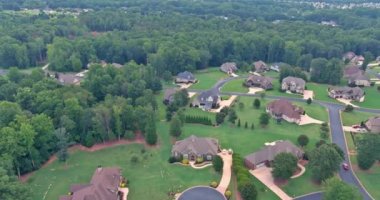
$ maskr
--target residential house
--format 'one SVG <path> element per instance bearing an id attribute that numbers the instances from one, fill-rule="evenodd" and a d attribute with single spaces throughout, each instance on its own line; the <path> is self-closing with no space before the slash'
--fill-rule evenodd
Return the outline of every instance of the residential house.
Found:
<path id="1" fill-rule="evenodd" d="M 173 157 L 186 159 L 193 161 L 194 161 L 198 158 L 203 158 L 204 160 L 211 161 L 215 155 L 219 152 L 220 152 L 220 148 L 218 140 L 213 138 L 204 138 L 198 137 L 194 135 L 191 135 L 191 136 L 183 140 L 177 141 L 172 148 L 171 152 Z"/>
<path id="2" fill-rule="evenodd" d="M 361 55 L 357 55 L 353 52 L 349 51 L 351 52 L 348 52 L 343 55 L 343 60 L 346 62 L 347 61 L 352 64 L 359 66 L 361 66 L 364 62 L 365 58 Z"/>
<path id="3" fill-rule="evenodd" d="M 265 143 L 265 147 L 260 150 L 260 151 L 250 154 L 249 155 L 245 157 L 244 162 L 247 168 L 252 169 L 252 170 L 261 167 L 266 166 L 270 166 L 274 160 L 274 159 L 278 154 L 283 153 L 289 153 L 293 155 L 298 159 L 302 159 L 304 155 L 304 152 L 289 141 L 284 141 L 280 140 L 270 143 Z"/>
<path id="4" fill-rule="evenodd" d="M 283 119 L 288 122 L 293 123 L 299 124 L 301 120 L 301 116 L 305 113 L 303 109 L 300 107 L 294 105 L 289 101 L 284 99 L 281 99 L 270 102 L 267 106 L 266 111 L 274 118 L 278 120 L 282 120 Z"/>
<path id="5" fill-rule="evenodd" d="M 282 80 L 281 89 L 284 91 L 289 91 L 293 93 L 296 93 L 303 94 L 305 89 L 306 82 L 302 79 L 297 77 L 293 77 L 289 76 L 290 77 L 287 77 Z"/>
<path id="6" fill-rule="evenodd" d="M 344 77 L 347 78 L 354 76 L 360 73 L 364 73 L 364 71 L 359 68 L 361 67 L 353 65 L 350 65 L 346 67 L 343 72 Z"/>
<path id="7" fill-rule="evenodd" d="M 372 133 L 380 133 L 380 118 L 378 115 L 377 117 L 373 117 L 368 120 L 365 124 L 366 128 Z"/>
<path id="8" fill-rule="evenodd" d="M 175 83 L 183 83 L 187 84 L 192 83 L 196 83 L 197 81 L 197 80 L 194 75 L 191 72 L 185 71 L 180 73 L 176 76 L 175 81 Z"/>
<path id="9" fill-rule="evenodd" d="M 377 62 L 380 62 L 380 57 L 379 55 L 376 59 Z"/>
<path id="10" fill-rule="evenodd" d="M 349 100 L 352 100 L 360 102 L 364 101 L 364 97 L 365 93 L 361 88 L 357 87 L 349 87 L 345 86 L 347 87 L 330 87 L 328 90 L 328 95 L 332 98 L 336 99 L 337 98 L 341 98 Z"/>
<path id="11" fill-rule="evenodd" d="M 80 83 L 83 78 L 78 76 L 74 73 L 57 73 L 56 75 L 56 79 L 63 85 L 80 85 Z"/>
<path id="12" fill-rule="evenodd" d="M 173 103 L 174 99 L 174 96 L 175 94 L 178 90 L 174 88 L 169 88 L 171 89 L 166 89 L 164 93 L 164 98 L 163 102 L 165 105 L 169 105 L 169 104 Z"/>
<path id="13" fill-rule="evenodd" d="M 343 56 L 343 61 L 347 61 L 345 60 L 351 61 L 355 56 L 356 58 L 356 54 L 354 52 L 350 51 L 351 52 L 346 52 Z"/>
<path id="14" fill-rule="evenodd" d="M 105 168 L 99 167 L 95 171 L 89 184 L 76 184 L 71 186 L 70 191 L 70 195 L 61 196 L 59 200 L 119 200 L 123 194 L 119 190 L 119 186 L 121 182 L 125 181 L 121 175 L 121 169 L 114 167 L 109 167 Z"/>
<path id="15" fill-rule="evenodd" d="M 364 73 L 359 73 L 354 75 L 350 77 L 348 77 L 348 85 L 351 86 L 356 86 L 367 87 L 371 85 L 371 82 L 369 76 L 368 76 L 363 72 Z"/>
<path id="16" fill-rule="evenodd" d="M 245 86 L 250 87 L 257 87 L 262 88 L 266 90 L 272 89 L 273 87 L 272 79 L 268 77 L 261 76 L 255 75 L 250 75 L 245 82 Z"/>
<path id="17" fill-rule="evenodd" d="M 261 60 L 258 61 L 253 63 L 254 69 L 255 67 L 255 72 L 260 73 L 262 73 L 266 71 L 269 71 L 269 68 L 266 63 Z"/>
<path id="18" fill-rule="evenodd" d="M 207 110 L 219 108 L 221 99 L 218 93 L 218 91 L 211 89 L 213 90 L 208 90 L 200 93 L 197 98 L 196 97 L 191 105 L 191 106 L 195 107 L 199 107 L 207 111 Z"/>
<path id="19" fill-rule="evenodd" d="M 220 68 L 220 70 L 228 74 L 231 74 L 237 71 L 237 66 L 235 62 L 228 62 L 223 64 L 222 64 Z"/>

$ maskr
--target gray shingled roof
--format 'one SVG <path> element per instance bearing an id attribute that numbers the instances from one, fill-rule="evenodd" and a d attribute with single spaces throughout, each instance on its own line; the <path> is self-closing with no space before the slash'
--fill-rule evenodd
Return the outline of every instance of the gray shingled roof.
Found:
<path id="1" fill-rule="evenodd" d="M 301 87 L 305 87 L 306 83 L 305 80 L 302 79 L 297 77 L 287 76 L 289 77 L 284 78 L 282 81 L 282 83 L 287 83 L 288 85 L 293 82 L 298 86 Z"/>
<path id="2" fill-rule="evenodd" d="M 211 138 L 201 138 L 194 135 L 191 135 L 191 136 L 183 140 L 177 141 L 173 147 L 172 149 L 172 153 L 177 152 L 181 154 L 190 154 L 192 153 L 198 155 L 204 155 L 208 154 L 215 155 L 218 153 L 219 147 L 219 143 L 217 139 Z"/>
<path id="3" fill-rule="evenodd" d="M 374 117 L 373 117 L 368 120 L 365 124 L 366 124 L 367 128 L 369 128 L 371 132 L 378 133 L 380 133 L 380 117 L 378 116 Z"/>
<path id="4" fill-rule="evenodd" d="M 335 94 L 344 94 L 354 96 L 360 96 L 360 97 L 364 96 L 364 91 L 359 87 L 349 87 L 346 86 L 342 87 L 333 87 L 329 88 L 329 90 L 333 90 Z"/>
<path id="5" fill-rule="evenodd" d="M 220 68 L 221 70 L 222 71 L 226 73 L 231 72 L 233 72 L 237 70 L 237 66 L 235 62 L 228 62 L 223 64 L 222 64 Z"/>
<path id="6" fill-rule="evenodd" d="M 268 89 L 273 87 L 272 80 L 270 77 L 267 77 L 255 75 L 250 75 L 247 79 L 246 81 L 247 83 L 250 82 L 255 85 L 259 85 L 257 86 L 262 87 L 265 89 Z"/>
<path id="7" fill-rule="evenodd" d="M 290 153 L 299 158 L 303 155 L 303 151 L 294 145 L 289 141 L 277 141 L 272 143 L 268 143 L 264 148 L 257 152 L 250 154 L 249 155 L 245 157 L 245 160 L 255 165 L 262 163 L 266 161 L 273 161 L 276 155 L 283 152 Z"/>
<path id="8" fill-rule="evenodd" d="M 194 81 L 195 80 L 195 76 L 190 72 L 189 71 L 185 71 L 180 73 L 177 75 L 177 78 L 184 79 L 191 81 Z"/>

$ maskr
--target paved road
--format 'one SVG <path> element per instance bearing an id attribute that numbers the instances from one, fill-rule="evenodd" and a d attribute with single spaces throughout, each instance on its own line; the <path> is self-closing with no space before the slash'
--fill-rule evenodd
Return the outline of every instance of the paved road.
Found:
<path id="1" fill-rule="evenodd" d="M 340 111 L 344 109 L 345 105 L 337 103 L 327 102 L 316 100 L 312 101 L 321 105 L 327 108 L 329 113 L 329 119 L 330 127 L 332 138 L 332 142 L 337 144 L 345 153 L 345 163 L 351 164 L 348 159 L 347 155 L 348 155 L 346 143 L 340 115 Z M 338 172 L 342 180 L 347 183 L 356 186 L 360 191 L 362 195 L 364 200 L 369 200 L 373 199 L 370 195 L 360 183 L 356 177 L 352 170 L 346 171 L 342 169 Z M 257 94 L 251 94 L 235 92 L 220 92 L 220 88 L 225 84 L 230 81 L 236 79 L 243 78 L 245 77 L 232 77 L 220 81 L 211 88 L 219 93 L 219 94 L 224 95 L 250 96 L 255 97 L 261 97 Z M 322 199 L 322 193 L 313 193 L 295 199 L 306 200 L 318 200 Z M 301 98 L 293 97 L 283 97 L 267 95 L 266 94 L 265 98 L 272 99 L 277 99 L 282 98 L 291 101 L 301 102 L 305 102 L 305 100 Z M 355 110 L 377 114 L 380 114 L 380 109 L 356 108 Z M 188 90 L 194 92 L 199 92 L 202 90 Z M 351 170 L 353 168 L 350 166 Z"/>
<path id="2" fill-rule="evenodd" d="M 323 192 L 318 192 L 314 193 L 308 194 L 298 197 L 294 198 L 294 200 L 321 200 L 323 196 Z"/>

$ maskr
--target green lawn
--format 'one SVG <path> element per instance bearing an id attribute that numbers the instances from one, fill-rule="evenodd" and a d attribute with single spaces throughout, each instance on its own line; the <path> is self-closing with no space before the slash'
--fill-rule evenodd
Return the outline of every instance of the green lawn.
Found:
<path id="1" fill-rule="evenodd" d="M 299 177 L 294 179 L 290 179 L 286 185 L 281 188 L 291 197 L 295 197 L 303 195 L 309 193 L 322 190 L 322 186 L 317 184 L 312 181 L 312 174 L 310 169 L 306 166 L 306 169 L 305 174 Z"/>
<path id="2" fill-rule="evenodd" d="M 341 112 L 342 120 L 343 125 L 347 126 L 356 125 L 354 124 L 359 124 L 363 121 L 365 121 L 371 117 L 376 116 L 375 114 L 363 112 L 353 110 L 355 111 L 351 112 Z"/>
<path id="3" fill-rule="evenodd" d="M 248 88 L 244 86 L 243 85 L 244 81 L 245 83 L 245 79 L 235 79 L 227 83 L 222 87 L 221 91 L 224 92 L 237 92 L 246 93 L 248 92 Z"/>
<path id="4" fill-rule="evenodd" d="M 135 144 L 119 146 L 91 153 L 83 152 L 75 152 L 70 155 L 67 165 L 57 162 L 55 162 L 47 167 L 37 171 L 30 179 L 29 184 L 33 191 L 33 199 L 40 200 L 51 184 L 50 190 L 47 193 L 46 199 L 56 199 L 61 195 L 65 195 L 69 190 L 70 185 L 76 183 L 87 183 L 98 165 L 107 166 L 118 166 L 122 168 L 122 173 L 130 182 L 130 191 L 128 198 L 133 200 L 150 199 L 165 200 L 169 199 L 167 192 L 173 189 L 181 191 L 189 187 L 197 185 L 208 185 L 212 180 L 220 181 L 220 175 L 214 172 L 213 168 L 208 168 L 201 170 L 195 170 L 191 168 L 177 165 L 170 164 L 166 161 L 170 155 L 171 144 L 168 134 L 168 128 L 166 124 L 160 122 L 158 129 L 161 138 L 159 149 L 147 149 L 145 153 L 141 153 L 142 145 Z M 133 155 L 139 156 L 139 162 L 134 164 L 129 161 Z"/>
<path id="5" fill-rule="evenodd" d="M 198 79 L 198 83 L 195 84 L 190 87 L 192 89 L 200 89 L 204 90 L 209 89 L 217 83 L 217 81 L 224 79 L 228 77 L 228 75 L 220 71 L 219 68 L 207 68 L 207 69 L 194 73 L 195 77 Z"/>
<path id="6" fill-rule="evenodd" d="M 379 188 L 380 180 L 380 163 L 378 162 L 374 164 L 370 170 L 364 171 L 359 169 L 357 165 L 357 160 L 355 155 L 351 155 L 350 157 L 351 163 L 353 166 L 354 171 L 357 176 L 361 182 L 374 199 L 380 199 L 380 192 Z M 348 133 L 346 133 L 346 139 L 348 144 L 348 148 L 351 150 L 355 150 L 355 147 L 353 143 L 351 135 Z"/>
<path id="7" fill-rule="evenodd" d="M 380 103 L 379 101 L 380 97 L 380 93 L 377 89 L 377 85 L 373 87 L 368 87 L 364 88 L 365 92 L 365 98 L 364 102 L 354 102 L 354 104 L 360 106 L 360 107 L 371 108 L 380 109 Z"/>

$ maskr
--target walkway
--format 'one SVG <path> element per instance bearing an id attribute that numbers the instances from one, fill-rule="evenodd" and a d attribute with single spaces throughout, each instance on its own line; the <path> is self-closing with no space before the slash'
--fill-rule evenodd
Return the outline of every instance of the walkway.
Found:
<path id="1" fill-rule="evenodd" d="M 220 182 L 217 188 L 215 189 L 217 190 L 223 194 L 225 194 L 225 192 L 228 188 L 229 184 L 231 180 L 232 170 L 232 154 L 228 153 L 228 151 L 227 150 L 223 150 L 222 152 L 218 154 L 222 159 L 223 161 L 223 174 Z"/>
<path id="2" fill-rule="evenodd" d="M 280 199 L 285 200 L 291 200 L 292 198 L 288 196 L 285 192 L 274 183 L 274 181 L 271 171 L 272 173 L 272 169 L 264 166 L 265 167 L 261 167 L 254 170 L 250 170 L 249 172 L 265 185 L 279 197 Z"/>
<path id="3" fill-rule="evenodd" d="M 121 191 L 122 195 L 123 193 L 122 200 L 127 200 L 128 192 L 129 194 L 129 189 L 127 188 L 120 188 L 118 189 L 120 193 Z"/>
<path id="4" fill-rule="evenodd" d="M 298 163 L 297 162 L 297 166 L 302 170 L 297 174 L 292 176 L 289 178 L 293 179 L 297 178 L 301 176 L 305 173 L 306 169 L 305 168 L 302 164 Z"/>

